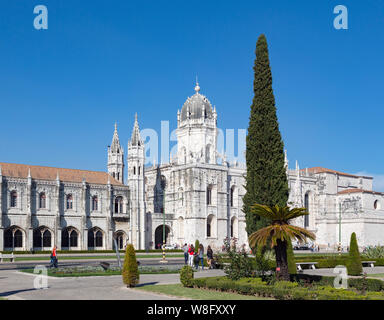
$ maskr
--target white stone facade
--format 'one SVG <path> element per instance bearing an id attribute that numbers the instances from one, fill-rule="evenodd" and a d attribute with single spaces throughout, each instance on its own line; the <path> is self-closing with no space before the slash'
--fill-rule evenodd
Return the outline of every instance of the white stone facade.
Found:
<path id="1" fill-rule="evenodd" d="M 145 146 L 141 138 L 136 115 L 132 136 L 128 144 L 126 181 L 124 181 L 124 151 L 120 143 L 116 126 L 111 145 L 108 149 L 107 172 L 98 172 L 0 163 L 0 250 L 33 250 L 49 249 L 55 244 L 62 250 L 93 250 L 112 249 L 116 240 L 118 247 L 123 248 L 127 242 L 133 243 L 136 249 L 153 249 L 163 242 L 163 229 L 168 244 L 194 243 L 198 239 L 204 246 L 211 245 L 215 251 L 221 248 L 225 238 L 236 238 L 238 245 L 247 245 L 247 235 L 245 229 L 245 215 L 242 211 L 246 168 L 242 164 L 228 164 L 225 156 L 217 153 L 217 113 L 207 98 L 199 92 L 200 88 L 197 83 L 194 96 L 188 98 L 177 115 L 177 131 L 178 147 L 176 156 L 169 163 L 145 168 Z M 344 247 L 348 246 L 351 233 L 356 232 L 359 246 L 384 244 L 384 193 L 372 192 L 372 178 L 353 175 L 319 167 L 300 170 L 296 162 L 296 169 L 290 171 L 286 157 L 286 167 L 290 192 L 289 205 L 293 207 L 306 207 L 310 213 L 308 217 L 296 219 L 295 223 L 316 233 L 316 242 L 320 247 L 334 249 L 340 241 Z"/>

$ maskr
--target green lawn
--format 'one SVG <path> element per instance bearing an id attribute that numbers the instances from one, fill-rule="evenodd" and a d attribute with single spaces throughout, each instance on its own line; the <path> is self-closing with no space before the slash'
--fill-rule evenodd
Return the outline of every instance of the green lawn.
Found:
<path id="1" fill-rule="evenodd" d="M 376 274 L 367 274 L 367 277 L 371 277 L 384 278 L 384 273 L 380 273 Z"/>
<path id="2" fill-rule="evenodd" d="M 146 285 L 141 287 L 137 287 L 136 289 L 169 295 L 188 298 L 196 300 L 272 300 L 274 299 L 242 295 L 233 293 L 221 292 L 195 288 L 187 288 L 182 286 L 182 284 L 169 284 L 167 285 Z"/>
<path id="3" fill-rule="evenodd" d="M 53 271 L 48 269 L 48 276 L 57 277 L 78 277 L 99 276 L 112 276 L 121 275 L 121 272 L 117 270 L 107 271 L 79 272 L 67 273 L 53 272 L 51 272 Z M 140 274 L 178 274 L 180 270 L 168 270 L 164 269 L 166 270 L 140 270 Z M 27 273 L 34 273 L 34 269 L 22 269 L 24 270 L 19 270 L 19 271 Z"/>
<path id="4" fill-rule="evenodd" d="M 59 261 L 60 260 L 90 260 L 94 259 L 103 260 L 117 260 L 116 256 L 72 256 L 74 257 L 66 256 L 58 256 Z M 47 257 L 17 257 L 16 256 L 15 261 L 30 261 L 35 260 L 37 261 L 50 260 L 49 256 L 45 256 Z M 149 259 L 151 258 L 158 259 L 162 258 L 162 255 L 137 255 L 136 258 L 139 259 Z M 176 254 L 174 255 L 166 255 L 166 257 L 171 258 L 177 258 L 184 257 L 184 255 Z M 124 259 L 124 255 L 119 255 L 122 260 Z M 4 261 L 6 260 L 8 259 L 4 259 Z"/>

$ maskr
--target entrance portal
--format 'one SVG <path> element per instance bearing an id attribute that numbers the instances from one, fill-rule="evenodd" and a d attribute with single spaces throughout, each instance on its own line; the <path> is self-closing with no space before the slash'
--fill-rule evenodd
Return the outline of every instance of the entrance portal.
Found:
<path id="1" fill-rule="evenodd" d="M 163 225 L 161 225 L 157 227 L 155 231 L 155 248 L 157 249 L 161 248 L 161 246 L 163 243 Z M 169 226 L 165 225 L 165 236 L 166 244 L 169 244 L 169 240 L 170 230 Z"/>

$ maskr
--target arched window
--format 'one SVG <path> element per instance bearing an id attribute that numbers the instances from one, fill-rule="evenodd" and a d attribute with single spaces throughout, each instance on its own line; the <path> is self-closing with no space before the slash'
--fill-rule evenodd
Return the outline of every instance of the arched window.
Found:
<path id="1" fill-rule="evenodd" d="M 66 208 L 67 210 L 72 209 L 73 209 L 73 199 L 72 194 L 68 194 L 70 195 L 67 195 L 66 200 Z"/>
<path id="2" fill-rule="evenodd" d="M 14 235 L 14 248 L 22 248 L 23 246 L 23 235 L 21 231 L 21 230 L 17 229 L 19 230 L 15 230 Z"/>
<path id="3" fill-rule="evenodd" d="M 118 171 L 117 176 L 117 180 L 121 179 L 120 178 L 120 173 Z"/>
<path id="4" fill-rule="evenodd" d="M 134 165 L 133 170 L 133 174 L 136 175 L 136 167 Z"/>
<path id="5" fill-rule="evenodd" d="M 101 230 L 97 228 L 93 228 L 89 230 L 88 231 L 88 247 L 90 248 L 103 247 L 103 234 Z"/>
<path id="6" fill-rule="evenodd" d="M 70 232 L 69 237 L 70 243 L 70 247 L 77 247 L 78 245 L 78 234 L 76 230 L 72 229 Z"/>
<path id="7" fill-rule="evenodd" d="M 98 198 L 97 196 L 93 196 L 92 199 L 92 211 L 97 211 L 98 209 Z"/>
<path id="8" fill-rule="evenodd" d="M 210 185 L 207 187 L 206 196 L 206 201 L 207 205 L 211 205 L 212 203 L 212 185 Z"/>
<path id="9" fill-rule="evenodd" d="M 75 247 L 75 249 L 78 245 L 78 232 L 72 227 L 68 227 L 62 230 L 61 247 L 63 248 L 67 248 L 69 249 Z"/>
<path id="10" fill-rule="evenodd" d="M 51 247 L 51 232 L 45 227 L 39 227 L 33 231 L 33 247 L 36 248 Z"/>
<path id="11" fill-rule="evenodd" d="M 115 178 L 115 172 L 112 173 L 113 178 Z"/>
<path id="12" fill-rule="evenodd" d="M 115 200 L 114 213 L 123 213 L 123 198 L 120 196 L 116 197 Z"/>
<path id="13" fill-rule="evenodd" d="M 381 209 L 381 206 L 379 201 L 377 200 L 375 200 L 374 203 L 374 209 L 377 210 Z"/>
<path id="14" fill-rule="evenodd" d="M 114 236 L 114 237 L 116 240 L 117 246 L 119 250 L 124 249 L 125 240 L 126 236 L 124 232 L 122 231 L 117 231 Z M 115 249 L 115 243 L 113 240 L 113 249 Z"/>
<path id="15" fill-rule="evenodd" d="M 41 209 L 45 209 L 46 207 L 46 196 L 44 192 L 43 192 L 39 194 L 39 208 Z"/>
<path id="16" fill-rule="evenodd" d="M 307 212 L 309 212 L 309 195 L 307 192 L 305 195 L 304 201 L 304 205 Z M 304 218 L 304 226 L 305 228 L 309 227 L 309 215 L 305 215 Z"/>
<path id="17" fill-rule="evenodd" d="M 7 229 L 4 231 L 4 248 L 12 248 L 10 249 L 18 248 L 22 248 L 23 246 L 23 234 L 21 230 L 16 227 L 12 227 Z"/>
<path id="18" fill-rule="evenodd" d="M 51 247 L 51 232 L 49 230 L 45 230 L 43 233 L 42 238 L 43 236 L 43 247 Z"/>
<path id="19" fill-rule="evenodd" d="M 17 207 L 17 193 L 16 191 L 12 191 L 11 194 L 10 203 L 10 207 Z"/>
<path id="20" fill-rule="evenodd" d="M 139 177 L 141 173 L 141 168 L 142 167 L 138 166 L 138 173 Z"/>
<path id="21" fill-rule="evenodd" d="M 212 214 L 211 214 L 207 217 L 206 222 L 206 237 L 209 238 L 209 237 L 213 238 L 217 237 L 216 231 L 217 227 L 216 220 L 216 216 Z"/>

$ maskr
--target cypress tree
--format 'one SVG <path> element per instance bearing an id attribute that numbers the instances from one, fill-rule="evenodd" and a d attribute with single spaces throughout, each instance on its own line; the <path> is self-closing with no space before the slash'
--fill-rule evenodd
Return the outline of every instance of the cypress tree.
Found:
<path id="1" fill-rule="evenodd" d="M 353 232 L 351 236 L 350 243 L 349 255 L 347 263 L 347 267 L 348 275 L 357 276 L 361 275 L 363 271 L 362 266 L 361 259 L 358 247 L 356 236 L 357 235 Z"/>
<path id="2" fill-rule="evenodd" d="M 248 236 L 259 229 L 268 225 L 265 219 L 259 217 L 251 213 L 251 206 L 257 203 L 270 206 L 278 205 L 282 207 L 287 206 L 288 196 L 288 184 L 285 167 L 284 156 L 284 147 L 279 128 L 276 112 L 275 101 L 272 86 L 272 76 L 269 62 L 268 49 L 266 38 L 263 34 L 259 38 L 256 45 L 256 58 L 254 64 L 254 96 L 250 114 L 248 132 L 246 139 L 246 161 L 247 169 L 245 190 L 246 188 L 246 193 L 243 199 L 243 210 L 246 216 L 246 228 Z"/>
<path id="3" fill-rule="evenodd" d="M 123 281 L 127 286 L 128 287 L 135 287 L 139 282 L 139 271 L 134 248 L 132 244 L 128 244 L 126 248 L 125 258 L 124 261 L 122 273 Z"/>

